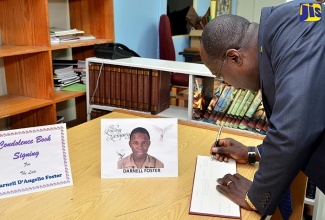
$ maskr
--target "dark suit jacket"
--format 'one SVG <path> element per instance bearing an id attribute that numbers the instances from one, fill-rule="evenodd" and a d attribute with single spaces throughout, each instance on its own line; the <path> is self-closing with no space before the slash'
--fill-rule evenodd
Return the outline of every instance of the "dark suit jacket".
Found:
<path id="1" fill-rule="evenodd" d="M 275 7 L 262 8 L 258 39 L 260 79 L 264 105 L 270 125 L 266 136 L 262 144 L 258 147 L 261 157 L 259 169 L 256 173 L 248 195 L 258 211 L 265 215 L 273 214 L 283 193 L 287 190 L 300 169 L 324 192 L 325 188 L 325 138 L 324 133 L 325 121 L 325 5 L 322 5 L 322 20 L 315 22 L 301 22 L 299 13 L 300 1 L 294 1 Z"/>

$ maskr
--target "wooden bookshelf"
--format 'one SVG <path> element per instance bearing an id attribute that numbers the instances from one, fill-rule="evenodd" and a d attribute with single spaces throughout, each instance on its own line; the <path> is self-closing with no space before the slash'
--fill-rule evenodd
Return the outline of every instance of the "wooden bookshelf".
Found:
<path id="1" fill-rule="evenodd" d="M 48 0 L 5 0 L 0 2 L 0 58 L 4 58 L 3 59 L 7 90 L 7 95 L 0 97 L 0 118 L 10 118 L 10 125 L 11 129 L 52 124 L 56 124 L 56 104 L 70 99 L 75 99 L 77 112 L 77 117 L 78 121 L 84 121 L 86 116 L 85 92 L 54 91 L 52 63 L 52 51 L 72 48 L 73 59 L 83 59 L 94 55 L 93 45 L 103 43 L 114 42 L 114 23 L 113 0 L 97 0 L 95 5 L 92 0 L 68 0 L 69 8 L 70 26 L 85 31 L 85 35 L 92 35 L 97 38 L 93 40 L 81 40 L 73 42 L 55 44 L 51 45 L 50 41 Z"/>

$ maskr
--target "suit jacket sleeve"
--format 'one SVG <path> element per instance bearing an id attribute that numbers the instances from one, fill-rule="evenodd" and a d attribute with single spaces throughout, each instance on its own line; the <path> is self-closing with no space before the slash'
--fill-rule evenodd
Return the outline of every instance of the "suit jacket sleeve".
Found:
<path id="1" fill-rule="evenodd" d="M 260 77 L 263 96 L 263 102 L 270 124 L 267 135 L 262 144 L 258 147 L 261 157 L 259 168 L 254 177 L 253 183 L 249 191 L 248 196 L 259 212 L 265 215 L 273 214 L 282 195 L 288 188 L 299 171 L 304 169 L 319 137 L 324 135 L 325 120 L 323 116 L 325 111 L 325 37 L 325 26 L 323 20 L 315 22 L 300 22 L 299 17 L 299 0 L 276 7 L 262 9 L 259 33 L 259 57 Z"/>

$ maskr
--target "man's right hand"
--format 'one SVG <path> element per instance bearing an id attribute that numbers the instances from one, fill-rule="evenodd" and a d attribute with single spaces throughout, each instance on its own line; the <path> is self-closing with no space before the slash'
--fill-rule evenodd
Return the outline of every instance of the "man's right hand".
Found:
<path id="1" fill-rule="evenodd" d="M 230 138 L 225 138 L 227 139 L 220 139 L 218 143 L 218 147 L 213 144 L 211 148 L 210 153 L 215 153 L 215 159 L 219 161 L 223 161 L 227 162 L 229 158 L 236 160 L 236 162 L 241 163 L 248 163 L 248 149 L 246 146 L 235 140 Z"/>

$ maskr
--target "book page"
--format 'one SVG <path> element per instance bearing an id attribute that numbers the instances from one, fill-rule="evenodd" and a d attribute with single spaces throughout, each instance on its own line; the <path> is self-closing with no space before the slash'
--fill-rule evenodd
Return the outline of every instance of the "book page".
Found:
<path id="1" fill-rule="evenodd" d="M 220 162 L 215 160 L 211 160 L 211 157 L 207 156 L 198 156 L 197 161 L 194 180 L 193 185 L 192 195 L 190 209 L 190 214 L 206 215 L 221 216 L 223 217 L 240 218 L 240 207 L 229 199 L 224 195 L 217 191 L 216 187 L 217 183 L 217 178 L 222 178 L 226 173 L 235 174 L 236 172 L 236 163 L 234 160 L 230 160 L 226 163 L 227 162 Z"/>

